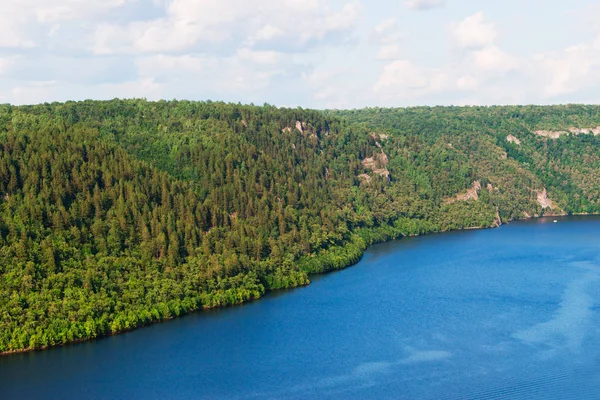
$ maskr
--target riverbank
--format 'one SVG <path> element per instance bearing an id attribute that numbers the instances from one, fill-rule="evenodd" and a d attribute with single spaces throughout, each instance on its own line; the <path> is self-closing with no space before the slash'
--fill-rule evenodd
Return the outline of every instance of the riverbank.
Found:
<path id="1" fill-rule="evenodd" d="M 407 219 L 399 219 L 392 225 L 357 230 L 352 235 L 350 241 L 343 246 L 336 246 L 322 251 L 315 255 L 298 260 L 298 264 L 307 277 L 324 274 L 353 266 L 361 260 L 366 250 L 372 245 L 400 239 L 404 237 L 412 237 L 444 233 L 455 231 L 485 229 L 494 228 L 501 226 L 494 221 L 490 226 L 465 227 L 461 229 L 437 230 L 428 221 Z M 178 315 L 173 315 L 166 318 L 158 318 L 124 329 L 113 332 L 108 332 L 93 338 L 77 339 L 63 343 L 35 348 L 31 348 L 11 350 L 0 353 L 0 356 L 43 350 L 100 339 L 132 331 L 136 329 L 158 323 L 163 322 L 201 310 L 215 309 L 243 304 L 258 300 L 267 292 L 273 292 L 284 289 L 291 289 L 311 284 L 307 279 L 306 283 L 299 284 L 283 288 L 267 288 L 257 295 L 232 304 L 209 306 L 203 305 L 200 300 L 202 293 L 198 295 L 198 307 L 193 307 Z M 506 221 L 506 223 L 545 218 L 553 218 L 566 217 L 570 215 L 552 215 L 548 214 L 529 218 Z M 600 215 L 596 213 L 577 213 L 573 216 L 587 216 Z"/>
<path id="2" fill-rule="evenodd" d="M 597 256 L 600 221 L 599 217 L 578 217 L 566 218 L 546 218 L 512 222 L 501 229 L 461 231 L 410 238 L 369 247 L 360 263 L 340 272 L 312 277 L 312 284 L 301 289 L 268 293 L 262 300 L 243 306 L 192 314 L 126 334 L 49 351 L 0 358 L 0 384 L 4 398 L 119 399 L 140 397 L 178 400 L 182 398 L 224 399 L 259 398 L 296 399 L 392 399 L 397 392 L 410 399 L 442 398 L 449 393 L 460 398 L 493 398 L 499 393 L 521 400 L 542 396 L 553 399 L 594 399 L 598 393 L 598 333 L 594 323 L 600 315 L 593 302 L 582 301 L 600 290 Z M 576 351 L 564 337 L 582 338 Z M 562 329 L 557 336 L 553 320 L 559 315 Z"/>

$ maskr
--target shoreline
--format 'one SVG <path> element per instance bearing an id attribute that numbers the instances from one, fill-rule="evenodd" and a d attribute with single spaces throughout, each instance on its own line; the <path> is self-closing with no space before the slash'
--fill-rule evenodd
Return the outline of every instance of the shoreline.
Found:
<path id="1" fill-rule="evenodd" d="M 115 332 L 111 332 L 94 338 L 82 339 L 77 339 L 70 342 L 30 349 L 32 348 L 5 351 L 0 353 L 0 357 L 8 356 L 17 354 L 30 353 L 79 344 L 86 342 L 91 342 L 126 333 L 155 324 L 167 322 L 176 318 L 184 317 L 193 313 L 224 308 L 240 306 L 259 300 L 269 293 L 283 292 L 310 285 L 310 280 L 309 283 L 288 288 L 274 289 L 267 289 L 261 297 L 244 301 L 240 303 L 223 306 L 207 307 L 200 307 L 180 315 L 156 320 L 130 328 Z M 367 246 L 361 253 L 359 259 L 341 268 L 326 270 L 322 272 L 312 273 L 307 274 L 309 278 L 312 276 L 320 276 L 351 267 L 355 265 L 362 260 L 366 251 L 372 246 L 377 244 L 390 242 L 407 237 L 417 237 L 454 232 L 459 232 L 473 230 L 493 229 L 498 228 L 505 224 L 509 224 L 512 222 L 524 222 L 537 220 L 545 218 L 556 218 L 581 217 L 600 216 L 600 213 L 586 213 L 556 214 L 553 213 L 536 216 L 532 216 L 527 218 L 513 219 L 500 224 L 492 224 L 491 226 L 469 227 L 464 227 L 460 229 L 432 232 L 421 234 L 411 234 L 381 241 L 375 241 Z"/>

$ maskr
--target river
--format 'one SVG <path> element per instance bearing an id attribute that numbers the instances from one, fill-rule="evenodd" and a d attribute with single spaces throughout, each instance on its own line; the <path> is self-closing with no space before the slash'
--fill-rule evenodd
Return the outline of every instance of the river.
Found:
<path id="1" fill-rule="evenodd" d="M 371 247 L 357 266 L 315 278 L 308 287 L 270 294 L 258 301 L 242 306 L 203 312 L 100 340 L 43 351 L 0 357 L 0 399 L 440 399 L 600 399 L 600 217 L 574 217 L 566 218 L 546 218 L 508 224 L 496 229 L 456 232 L 404 239 Z"/>

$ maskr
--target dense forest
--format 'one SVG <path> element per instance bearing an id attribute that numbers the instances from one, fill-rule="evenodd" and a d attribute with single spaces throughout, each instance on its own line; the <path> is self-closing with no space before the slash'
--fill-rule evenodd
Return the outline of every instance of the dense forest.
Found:
<path id="1" fill-rule="evenodd" d="M 600 106 L 453 107 L 319 111 L 209 102 L 116 100 L 57 103 L 25 106 L 0 105 L 0 353 L 48 347 L 108 335 L 200 309 L 236 304 L 262 297 L 265 291 L 309 284 L 309 275 L 339 269 L 358 261 L 369 244 L 405 236 L 476 227 L 492 227 L 511 220 L 549 214 L 599 213 L 600 205 Z"/>

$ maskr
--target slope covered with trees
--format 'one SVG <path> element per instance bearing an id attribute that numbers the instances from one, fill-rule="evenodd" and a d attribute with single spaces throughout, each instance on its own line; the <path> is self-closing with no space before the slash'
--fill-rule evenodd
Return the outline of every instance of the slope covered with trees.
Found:
<path id="1" fill-rule="evenodd" d="M 107 335 L 202 308 L 225 306 L 259 298 L 265 291 L 309 284 L 309 274 L 342 268 L 356 262 L 369 244 L 404 236 L 471 227 L 490 227 L 509 220 L 548 213 L 600 213 L 600 136 L 589 134 L 561 134 L 555 139 L 537 132 L 600 127 L 600 107 L 584 106 L 531 107 L 371 109 L 327 112 L 206 102 L 117 100 L 59 103 L 17 107 L 0 105 L 0 353 L 40 348 Z"/>

